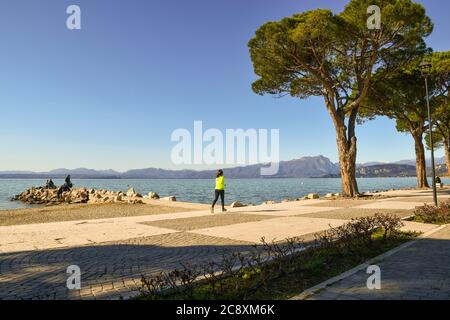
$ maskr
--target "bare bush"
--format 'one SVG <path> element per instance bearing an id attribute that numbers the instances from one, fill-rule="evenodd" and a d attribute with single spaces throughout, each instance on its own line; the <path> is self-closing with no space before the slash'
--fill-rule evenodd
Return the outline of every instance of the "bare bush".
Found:
<path id="1" fill-rule="evenodd" d="M 441 202 L 437 207 L 435 206 L 425 204 L 424 206 L 416 208 L 414 212 L 415 215 L 414 220 L 421 222 L 427 223 L 444 224 L 450 222 L 450 200 L 446 200 Z"/>
<path id="2" fill-rule="evenodd" d="M 288 239 L 283 242 L 268 242 L 262 237 L 260 245 L 252 246 L 248 252 L 235 252 L 224 254 L 219 261 L 209 261 L 202 265 L 182 265 L 182 268 L 167 272 L 163 272 L 149 278 L 143 276 L 141 292 L 147 299 L 162 299 L 166 294 L 174 297 L 193 298 L 196 287 L 204 284 L 203 289 L 209 298 L 223 297 L 245 299 L 249 293 L 261 287 L 267 287 L 270 281 L 300 268 L 303 261 L 316 252 L 331 249 L 335 252 L 342 250 L 351 251 L 355 245 L 371 245 L 374 230 L 382 229 L 384 240 L 394 235 L 402 225 L 401 219 L 393 215 L 377 214 L 374 216 L 355 219 L 339 227 L 329 229 L 317 235 L 313 246 L 306 247 L 301 238 L 294 238 Z"/>

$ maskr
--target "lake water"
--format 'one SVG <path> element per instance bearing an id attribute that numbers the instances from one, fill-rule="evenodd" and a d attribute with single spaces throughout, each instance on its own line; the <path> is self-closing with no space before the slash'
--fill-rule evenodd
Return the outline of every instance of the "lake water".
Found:
<path id="1" fill-rule="evenodd" d="M 238 200 L 244 203 L 251 203 L 258 204 L 267 200 L 280 201 L 285 198 L 298 198 L 311 193 L 317 193 L 321 195 L 328 193 L 336 193 L 341 191 L 341 183 L 340 179 L 329 178 L 319 179 L 301 178 L 303 179 L 226 179 L 226 204 Z M 86 179 L 80 180 L 74 179 L 73 183 L 75 187 L 81 187 L 119 191 L 126 191 L 129 185 L 138 192 L 144 195 L 151 191 L 157 192 L 161 197 L 175 195 L 179 201 L 210 203 L 213 197 L 214 179 L 207 180 L 199 179 Z M 42 179 L 0 179 L 0 210 L 25 207 L 27 205 L 14 201 L 10 201 L 11 197 L 31 187 L 46 184 Z M 358 183 L 360 192 L 413 187 L 416 185 L 416 178 L 364 178 L 358 179 Z M 62 179 L 53 181 L 58 185 L 63 184 Z M 450 179 L 445 179 L 441 181 L 445 184 L 450 184 Z"/>

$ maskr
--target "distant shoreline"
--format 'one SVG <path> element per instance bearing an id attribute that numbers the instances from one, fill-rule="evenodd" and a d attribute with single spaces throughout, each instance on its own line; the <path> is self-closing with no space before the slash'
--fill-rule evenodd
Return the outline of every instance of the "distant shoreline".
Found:
<path id="1" fill-rule="evenodd" d="M 118 179 L 213 179 L 215 176 L 215 169 L 220 169 L 220 164 L 216 164 L 214 169 L 204 169 L 200 170 L 188 169 L 165 169 L 152 167 L 139 169 L 133 169 L 121 172 L 110 169 L 106 170 L 101 170 L 85 168 L 79 168 L 73 169 L 61 168 L 48 171 L 16 170 L 0 170 L 0 179 L 59 179 L 64 178 L 68 175 L 75 179 L 101 179 L 105 180 Z M 302 157 L 302 158 L 279 162 L 279 168 L 275 175 L 269 176 L 262 176 L 261 171 L 267 164 L 260 163 L 258 164 L 223 168 L 226 178 L 245 179 L 272 179 L 276 178 L 285 179 L 312 178 L 316 179 L 323 178 L 339 178 L 340 174 L 340 167 L 338 163 L 333 163 L 330 159 L 323 156 L 317 156 L 313 157 Z M 355 174 L 357 178 L 370 177 L 374 178 L 385 177 L 395 178 L 400 177 L 416 177 L 416 169 L 415 165 L 401 163 L 388 163 L 378 164 L 370 163 L 366 165 L 362 164 L 357 165 Z M 441 176 L 447 173 L 447 168 L 442 164 L 438 164 L 436 173 Z"/>

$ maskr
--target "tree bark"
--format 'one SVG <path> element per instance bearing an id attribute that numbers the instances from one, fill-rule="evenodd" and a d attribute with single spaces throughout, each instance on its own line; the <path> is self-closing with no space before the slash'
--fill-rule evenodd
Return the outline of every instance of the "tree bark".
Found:
<path id="1" fill-rule="evenodd" d="M 420 130 L 414 130 L 411 132 L 415 143 L 416 167 L 417 185 L 418 188 L 430 188 L 427 180 L 426 170 L 425 151 L 423 143 L 423 132 Z"/>
<path id="2" fill-rule="evenodd" d="M 350 141 L 347 144 L 345 133 L 343 137 L 338 133 L 337 138 L 338 153 L 339 155 L 340 169 L 342 184 L 342 195 L 345 197 L 355 197 L 359 193 L 357 184 L 355 170 L 356 172 L 356 141 L 357 141 L 356 137 L 352 137 Z"/>
<path id="3" fill-rule="evenodd" d="M 444 139 L 444 144 L 445 160 L 447 168 L 447 172 L 450 177 L 450 139 L 446 138 L 448 139 Z"/>
<path id="4" fill-rule="evenodd" d="M 353 129 L 347 132 L 347 128 L 343 122 L 335 121 L 336 137 L 339 159 L 342 185 L 342 195 L 345 197 L 354 197 L 359 194 L 355 173 L 356 169 L 357 141 L 356 137 L 353 133 Z M 350 140 L 348 139 L 348 135 L 351 135 Z"/>
<path id="5" fill-rule="evenodd" d="M 342 188 L 342 196 L 347 197 L 356 197 L 359 193 L 356 178 L 356 166 L 357 144 L 357 139 L 355 135 L 356 119 L 358 108 L 352 109 L 348 118 L 348 126 L 345 125 L 346 115 L 342 108 L 336 108 L 334 102 L 334 96 L 324 95 L 326 105 L 334 125 L 336 133 L 336 139 L 339 159 Z"/>

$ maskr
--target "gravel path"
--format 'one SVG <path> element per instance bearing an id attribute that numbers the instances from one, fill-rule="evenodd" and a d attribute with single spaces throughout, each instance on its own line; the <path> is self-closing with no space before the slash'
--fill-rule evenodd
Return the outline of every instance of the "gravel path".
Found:
<path id="1" fill-rule="evenodd" d="M 85 204 L 63 205 L 57 206 L 10 210 L 0 211 L 0 226 L 22 225 L 27 224 L 67 221 L 86 220 L 123 217 L 137 216 L 158 214 L 184 212 L 202 209 L 204 206 L 200 205 L 196 208 L 191 206 L 189 207 L 174 206 L 164 203 L 163 205 L 149 204 L 134 205 L 128 204 Z"/>

